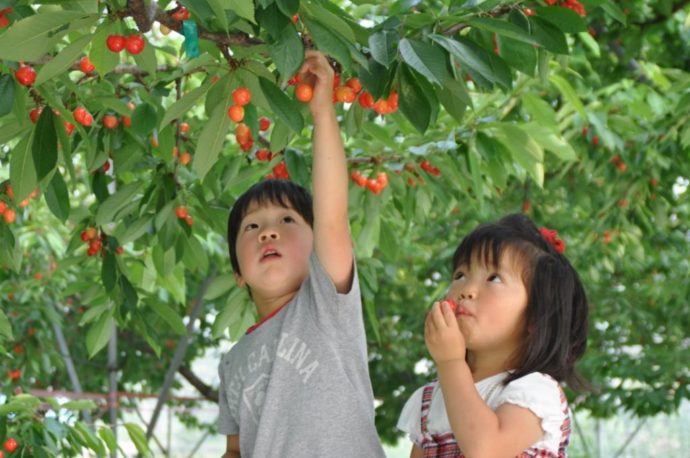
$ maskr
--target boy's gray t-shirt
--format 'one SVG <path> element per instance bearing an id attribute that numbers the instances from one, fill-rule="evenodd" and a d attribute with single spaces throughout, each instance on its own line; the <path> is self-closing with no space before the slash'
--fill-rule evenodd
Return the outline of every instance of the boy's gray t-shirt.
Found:
<path id="1" fill-rule="evenodd" d="M 251 332 L 243 336 L 221 360 L 219 367 L 220 383 L 219 398 L 220 414 L 218 424 L 220 434 L 239 435 L 242 458 L 298 457 L 371 458 L 384 457 L 374 422 L 373 394 L 369 376 L 366 343 L 359 286 L 356 269 L 351 290 L 346 294 L 338 294 L 332 281 L 312 251 L 308 276 L 293 300 Z"/>

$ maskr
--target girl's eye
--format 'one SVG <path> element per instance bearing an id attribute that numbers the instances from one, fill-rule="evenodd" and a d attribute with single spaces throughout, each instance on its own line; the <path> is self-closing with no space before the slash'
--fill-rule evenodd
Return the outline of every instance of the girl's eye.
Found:
<path id="1" fill-rule="evenodd" d="M 295 222 L 295 219 L 291 216 L 287 216 L 283 217 L 283 223 L 288 223 Z"/>
<path id="2" fill-rule="evenodd" d="M 459 271 L 453 275 L 453 279 L 456 280 L 458 280 L 464 278 L 464 273 Z"/>
<path id="3" fill-rule="evenodd" d="M 248 223 L 245 227 L 245 229 L 243 230 L 247 231 L 258 228 L 258 225 L 255 223 Z"/>
<path id="4" fill-rule="evenodd" d="M 501 277 L 497 274 L 491 274 L 488 279 L 489 282 L 496 283 L 501 283 L 502 281 Z"/>

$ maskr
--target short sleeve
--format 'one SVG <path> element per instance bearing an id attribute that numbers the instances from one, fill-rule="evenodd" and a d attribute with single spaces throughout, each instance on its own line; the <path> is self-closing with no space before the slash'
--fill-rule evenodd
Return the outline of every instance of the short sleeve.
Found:
<path id="1" fill-rule="evenodd" d="M 239 425 L 233 417 L 229 407 L 225 390 L 224 372 L 223 368 L 225 359 L 227 356 L 226 354 L 221 360 L 219 367 L 220 386 L 219 387 L 219 402 L 218 433 L 224 435 L 234 435 L 239 434 Z"/>
<path id="2" fill-rule="evenodd" d="M 421 412 L 422 398 L 424 387 L 419 387 L 411 396 L 405 404 L 403 408 L 397 423 L 397 428 L 402 431 L 408 434 L 410 440 L 419 446 L 422 442 L 421 423 Z"/>
<path id="3" fill-rule="evenodd" d="M 357 267 L 353 256 L 353 278 L 351 286 L 347 293 L 338 293 L 333 282 L 318 258 L 315 251 L 311 251 L 309 273 L 310 294 L 314 296 L 312 301 L 306 301 L 314 306 L 313 315 L 322 330 L 329 329 L 329 334 L 341 335 L 351 338 L 355 335 L 359 335 L 364 326 L 362 312 L 362 307 L 358 277 Z"/>
<path id="4" fill-rule="evenodd" d="M 541 426 L 545 433 L 541 441 L 547 443 L 550 449 L 557 449 L 561 436 L 561 426 L 568 413 L 564 395 L 557 381 L 547 375 L 540 373 L 532 373 L 509 383 L 499 396 L 498 405 L 507 403 L 530 409 L 541 421 Z"/>

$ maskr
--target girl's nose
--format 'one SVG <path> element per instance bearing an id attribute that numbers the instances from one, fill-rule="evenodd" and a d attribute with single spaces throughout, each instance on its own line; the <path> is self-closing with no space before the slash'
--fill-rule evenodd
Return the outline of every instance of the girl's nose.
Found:
<path id="1" fill-rule="evenodd" d="M 460 293 L 460 298 L 463 299 L 476 299 L 476 292 L 472 290 L 465 290 Z"/>

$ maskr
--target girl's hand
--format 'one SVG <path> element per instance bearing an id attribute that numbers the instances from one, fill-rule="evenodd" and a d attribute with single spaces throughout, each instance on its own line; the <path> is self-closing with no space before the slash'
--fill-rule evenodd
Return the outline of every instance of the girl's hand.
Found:
<path id="1" fill-rule="evenodd" d="M 306 50 L 304 62 L 298 73 L 301 80 L 313 86 L 313 95 L 309 105 L 310 111 L 315 115 L 326 110 L 333 110 L 333 91 L 334 71 L 323 54 L 320 51 Z"/>
<path id="2" fill-rule="evenodd" d="M 437 364 L 454 360 L 465 360 L 466 346 L 464 337 L 459 328 L 455 314 L 451 309 L 450 305 L 445 301 L 435 302 L 432 308 L 427 315 L 425 326 L 425 339 L 427 347 L 432 357 Z"/>

